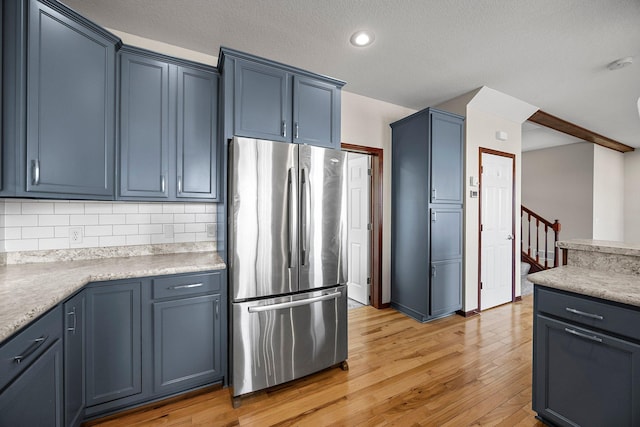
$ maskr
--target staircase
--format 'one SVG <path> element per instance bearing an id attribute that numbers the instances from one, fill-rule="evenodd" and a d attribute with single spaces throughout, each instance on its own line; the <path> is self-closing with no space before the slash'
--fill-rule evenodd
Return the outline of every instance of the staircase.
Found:
<path id="1" fill-rule="evenodd" d="M 561 226 L 558 220 L 551 221 L 546 219 L 524 206 L 521 206 L 521 257 L 522 261 L 530 265 L 529 273 L 532 273 L 559 266 L 559 255 L 556 245 Z"/>

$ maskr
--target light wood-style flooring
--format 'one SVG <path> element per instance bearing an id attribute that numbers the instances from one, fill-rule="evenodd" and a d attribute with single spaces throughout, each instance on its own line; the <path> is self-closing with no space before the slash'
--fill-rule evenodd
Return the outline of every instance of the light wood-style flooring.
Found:
<path id="1" fill-rule="evenodd" d="M 544 426 L 534 418 L 531 406 L 532 318 L 532 296 L 525 296 L 522 301 L 488 310 L 480 315 L 466 319 L 456 315 L 424 324 L 419 323 L 391 309 L 378 310 L 370 307 L 349 310 L 349 372 L 334 368 L 267 391 L 258 392 L 243 399 L 241 408 L 233 409 L 229 389 L 220 388 L 190 398 L 148 408 L 97 424 L 104 427 L 132 426 L 357 426 Z"/>

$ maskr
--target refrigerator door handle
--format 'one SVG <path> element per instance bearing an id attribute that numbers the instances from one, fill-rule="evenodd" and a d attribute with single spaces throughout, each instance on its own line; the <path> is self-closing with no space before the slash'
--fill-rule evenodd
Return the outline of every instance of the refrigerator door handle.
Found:
<path id="1" fill-rule="evenodd" d="M 335 292 L 333 293 L 305 299 L 269 305 L 259 306 L 251 306 L 247 308 L 250 313 L 263 312 L 289 308 L 305 305 L 308 305 L 315 302 L 324 301 L 334 299 L 336 299 L 341 296 L 341 292 Z"/>
<path id="2" fill-rule="evenodd" d="M 302 168 L 301 171 L 301 236 L 301 264 L 303 267 L 306 263 L 307 245 L 309 223 L 308 195 L 307 192 L 307 173 L 306 169 Z"/>
<path id="3" fill-rule="evenodd" d="M 292 189 L 293 183 L 293 168 L 289 168 L 288 173 L 287 196 L 287 210 L 288 248 L 288 268 L 292 268 L 293 237 L 294 233 L 293 226 L 294 207 L 293 206 L 293 193 Z"/>

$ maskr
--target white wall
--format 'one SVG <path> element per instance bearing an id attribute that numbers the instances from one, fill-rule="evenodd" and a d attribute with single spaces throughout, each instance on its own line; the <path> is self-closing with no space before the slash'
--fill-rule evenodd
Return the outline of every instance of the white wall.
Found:
<path id="1" fill-rule="evenodd" d="M 496 150 L 507 153 L 515 154 L 516 169 L 514 178 L 515 194 L 514 206 L 519 207 L 521 202 L 521 123 L 512 121 L 500 116 L 493 114 L 468 106 L 466 110 L 465 128 L 466 132 L 465 185 L 465 225 L 464 282 L 465 286 L 463 310 L 467 312 L 477 309 L 478 301 L 479 221 L 480 198 L 470 198 L 470 176 L 479 177 L 479 151 L 480 147 Z M 520 242 L 520 224 L 518 211 L 515 215 L 516 242 Z M 520 275 L 515 273 L 515 295 L 521 295 Z M 508 133 L 508 141 L 500 141 L 496 139 L 496 131 L 503 131 Z"/>
<path id="2" fill-rule="evenodd" d="M 561 224 L 560 240 L 565 240 L 577 238 L 593 239 L 593 184 L 594 144 L 585 142 L 529 151 L 522 153 L 522 204 L 547 219 L 552 220 L 558 219 Z"/>
<path id="3" fill-rule="evenodd" d="M 383 227 L 382 246 L 382 298 L 384 304 L 390 301 L 390 255 L 391 203 L 391 129 L 389 124 L 415 112 L 414 110 L 366 97 L 343 91 L 342 95 L 341 120 L 341 142 L 346 143 L 383 149 Z"/>
<path id="4" fill-rule="evenodd" d="M 628 243 L 635 243 L 640 244 L 640 199 L 638 190 L 640 187 L 640 149 L 633 152 L 624 154 L 624 241 Z"/>
<path id="5" fill-rule="evenodd" d="M 624 154 L 598 145 L 594 145 L 593 182 L 593 239 L 616 241 L 624 241 L 624 188 L 625 168 Z"/>

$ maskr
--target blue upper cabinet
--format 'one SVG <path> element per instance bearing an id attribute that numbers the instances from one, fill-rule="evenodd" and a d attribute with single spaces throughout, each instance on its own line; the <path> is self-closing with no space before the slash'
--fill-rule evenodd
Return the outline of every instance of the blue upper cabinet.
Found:
<path id="1" fill-rule="evenodd" d="M 218 75 L 215 68 L 178 59 L 141 49 L 125 46 L 119 52 L 120 73 L 119 88 L 120 99 L 119 146 L 119 198 L 129 200 L 166 201 L 187 200 L 218 201 L 219 185 L 218 104 Z"/>
<path id="2" fill-rule="evenodd" d="M 169 166 L 169 64 L 136 53 L 122 52 L 120 56 L 120 196 L 168 198 L 168 193 Z"/>
<path id="3" fill-rule="evenodd" d="M 291 103 L 289 99 L 291 91 L 290 74 L 283 70 L 253 62 L 238 59 L 235 64 L 235 89 L 233 117 L 235 134 L 244 136 L 277 141 L 290 141 L 291 123 Z"/>
<path id="4" fill-rule="evenodd" d="M 45 0 L 39 1 L 9 1 L 4 16 L 6 27 L 3 50 L 8 72 L 4 84 L 6 104 L 12 107 L 11 113 L 6 115 L 5 148 L 5 181 L 12 195 L 35 197 L 112 199 L 114 194 L 115 113 L 115 54 L 119 39 L 55 1 Z"/>
<path id="5" fill-rule="evenodd" d="M 340 90 L 336 85 L 306 77 L 294 76 L 293 107 L 293 142 L 339 149 L 340 143 Z"/>
<path id="6" fill-rule="evenodd" d="M 430 116 L 431 164 L 431 203 L 442 203 L 463 204 L 463 187 L 462 183 L 463 175 L 463 138 L 464 126 L 459 117 L 444 112 L 432 111 Z"/>
<path id="7" fill-rule="evenodd" d="M 224 137 L 229 138 L 236 136 L 243 136 L 278 141 L 299 143 L 340 149 L 340 93 L 344 82 L 326 77 L 226 48 L 221 48 L 218 67 L 221 71 L 223 80 L 225 122 Z"/>

